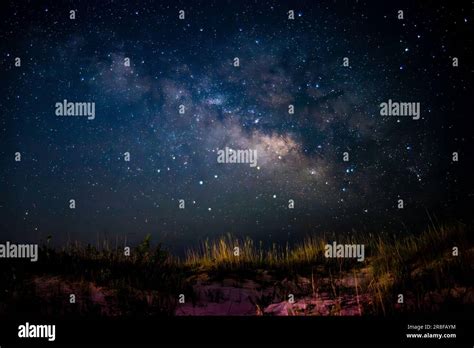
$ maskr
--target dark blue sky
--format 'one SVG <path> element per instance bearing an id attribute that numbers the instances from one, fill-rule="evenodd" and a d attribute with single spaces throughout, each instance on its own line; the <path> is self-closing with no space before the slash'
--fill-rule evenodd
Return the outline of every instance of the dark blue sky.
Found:
<path id="1" fill-rule="evenodd" d="M 72 240 L 95 241 L 98 234 L 126 236 L 136 240 L 148 233 L 170 245 L 191 245 L 199 239 L 233 233 L 270 241 L 303 238 L 307 233 L 340 232 L 411 232 L 427 225 L 427 209 L 442 221 L 463 220 L 472 205 L 472 184 L 468 177 L 472 159 L 472 136 L 468 118 L 472 116 L 472 66 L 472 10 L 469 2 L 461 2 L 451 9 L 445 1 L 426 9 L 410 2 L 380 6 L 375 2 L 289 1 L 166 1 L 135 2 L 36 1 L 1 4 L 0 61 L 1 65 L 0 232 L 6 239 L 37 240 L 51 234 L 56 241 Z M 216 150 L 226 147 L 257 149 L 259 166 L 216 163 Z M 389 100 L 421 103 L 421 120 L 380 116 L 379 103 Z M 95 119 L 55 116 L 55 103 L 64 101 L 95 102 Z M 460 162 L 452 163 L 452 151 L 459 151 Z M 397 209 L 397 199 L 404 198 L 405 209 Z M 76 199 L 76 210 L 69 209 L 69 199 Z M 178 199 L 185 199 L 185 210 L 178 209 Z M 351 155 L 348 163 L 341 160 L 345 150 Z M 186 19 L 178 20 L 178 10 L 185 10 Z M 288 20 L 288 10 L 295 10 L 295 20 Z M 349 57 L 350 67 L 342 67 L 343 57 Z M 459 57 L 459 67 L 452 67 L 452 57 Z M 404 20 L 397 19 L 397 10 L 404 10 Z M 288 104 L 295 106 L 295 115 L 288 114 Z M 15 57 L 21 57 L 21 67 L 14 67 Z M 77 10 L 75 20 L 69 18 L 69 10 Z M 233 58 L 240 58 L 240 67 L 233 67 Z M 178 114 L 178 105 L 185 105 L 185 114 Z M 288 209 L 288 200 L 295 200 L 295 209 Z M 123 161 L 125 151 L 131 154 L 130 162 Z M 17 150 L 22 156 L 21 162 L 14 161 Z M 130 67 L 123 65 L 126 57 L 130 58 Z"/>

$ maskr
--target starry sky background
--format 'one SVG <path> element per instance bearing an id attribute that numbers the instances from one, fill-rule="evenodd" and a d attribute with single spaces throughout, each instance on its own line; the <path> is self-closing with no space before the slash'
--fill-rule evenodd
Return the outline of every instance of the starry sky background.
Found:
<path id="1" fill-rule="evenodd" d="M 427 211 L 439 221 L 468 221 L 473 206 L 472 163 L 472 40 L 472 4 L 468 2 L 435 2 L 428 8 L 413 1 L 383 4 L 372 1 L 100 1 L 21 1 L 1 3 L 0 41 L 1 109 L 0 132 L 0 224 L 2 239 L 37 241 L 51 235 L 58 244 L 68 239 L 95 242 L 98 234 L 115 239 L 115 234 L 139 241 L 147 233 L 171 247 L 193 246 L 199 240 L 229 233 L 270 241 L 298 240 L 310 233 L 339 232 L 383 233 L 414 233 L 428 225 Z M 225 147 L 258 149 L 258 169 L 243 165 L 216 163 L 216 149 Z M 379 103 L 389 100 L 421 103 L 421 120 L 379 116 Z M 63 100 L 96 102 L 96 119 L 56 117 L 54 104 Z M 452 151 L 459 151 L 460 163 L 451 163 Z M 22 57 L 22 68 L 14 68 L 14 57 Z M 405 200 L 405 210 L 396 209 L 399 197 Z M 294 9 L 296 20 L 287 20 L 287 10 Z M 178 20 L 178 10 L 186 10 L 186 20 Z M 350 162 L 342 162 L 342 152 L 350 152 Z M 186 200 L 186 209 L 178 210 L 178 199 Z M 22 162 L 13 161 L 16 150 L 22 153 Z M 295 115 L 288 115 L 288 104 L 295 104 Z M 123 161 L 123 152 L 131 152 L 131 162 Z M 343 56 L 350 58 L 350 67 L 342 67 Z M 397 10 L 403 9 L 405 20 L 397 20 Z M 459 57 L 460 67 L 452 68 L 453 57 Z M 177 113 L 180 103 L 187 107 L 184 115 Z M 76 210 L 69 209 L 70 198 L 76 199 Z M 75 20 L 68 19 L 71 8 L 77 11 Z M 232 65 L 234 56 L 240 58 L 240 68 Z M 124 57 L 131 58 L 131 67 L 123 66 Z M 295 209 L 288 209 L 288 199 L 295 200 Z"/>

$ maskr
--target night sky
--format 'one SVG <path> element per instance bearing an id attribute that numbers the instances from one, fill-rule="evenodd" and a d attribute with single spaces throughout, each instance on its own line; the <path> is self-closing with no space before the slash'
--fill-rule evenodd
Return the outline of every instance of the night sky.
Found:
<path id="1" fill-rule="evenodd" d="M 298 240 L 311 233 L 340 232 L 385 233 L 413 233 L 428 226 L 430 216 L 440 222 L 467 221 L 473 206 L 472 163 L 473 133 L 470 124 L 472 116 L 472 5 L 469 1 L 432 3 L 429 9 L 413 2 L 386 3 L 355 1 L 94 1 L 21 1 L 1 4 L 0 61 L 1 90 L 0 107 L 0 239 L 36 242 L 51 234 L 56 242 L 71 240 L 94 242 L 99 234 L 115 240 L 116 235 L 137 241 L 150 232 L 154 241 L 162 241 L 171 247 L 191 246 L 201 239 L 230 233 L 270 241 Z M 66 99 L 73 102 L 95 102 L 95 119 L 55 116 L 55 104 Z M 258 166 L 217 163 L 217 149 L 257 149 Z M 420 102 L 421 118 L 380 116 L 380 103 L 389 101 Z M 69 209 L 69 199 L 76 199 L 76 209 Z M 178 10 L 185 10 L 185 20 L 178 19 Z M 452 161 L 452 152 L 459 152 L 459 162 Z M 185 199 L 185 209 L 178 208 L 178 199 Z M 404 209 L 397 209 L 398 199 L 404 199 Z M 295 20 L 288 19 L 288 10 L 294 10 Z M 15 57 L 21 57 L 21 67 L 15 67 Z M 453 57 L 459 58 L 459 66 L 453 68 Z M 70 10 L 76 10 L 76 19 L 70 19 Z M 185 114 L 179 114 L 179 105 L 185 105 Z M 21 161 L 15 161 L 15 152 L 21 152 Z M 124 160 L 124 152 L 130 152 L 130 162 Z M 349 161 L 343 161 L 343 152 L 349 152 Z M 294 200 L 294 210 L 287 207 L 290 199 Z M 404 19 L 398 19 L 398 10 L 403 10 Z M 294 105 L 294 114 L 289 114 L 288 105 Z M 130 67 L 124 65 L 124 58 L 130 58 Z M 343 66 L 344 57 L 349 58 L 349 66 Z M 241 66 L 233 66 L 236 56 Z"/>

